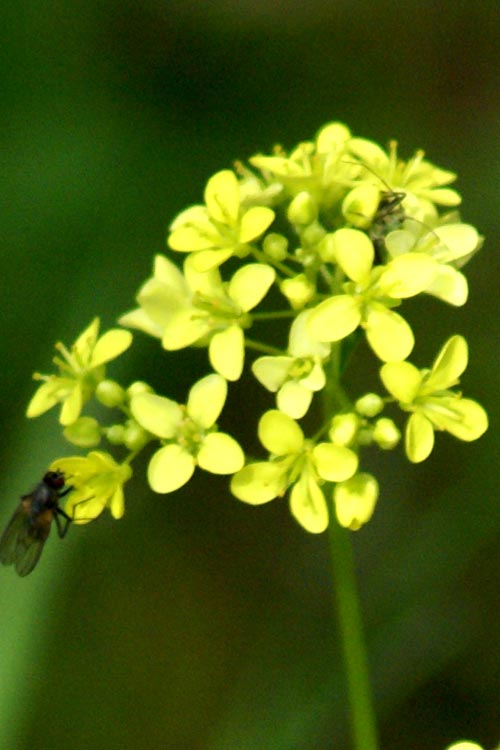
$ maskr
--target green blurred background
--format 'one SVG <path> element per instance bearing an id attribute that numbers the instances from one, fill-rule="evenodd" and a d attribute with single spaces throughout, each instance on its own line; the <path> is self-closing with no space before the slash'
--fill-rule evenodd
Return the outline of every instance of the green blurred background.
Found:
<path id="1" fill-rule="evenodd" d="M 29 490 L 53 458 L 67 452 L 53 413 L 30 423 L 22 416 L 33 389 L 31 372 L 49 368 L 54 340 L 71 341 L 97 313 L 107 328 L 131 305 L 135 291 L 149 273 L 153 254 L 163 250 L 167 224 L 180 209 L 200 200 L 206 179 L 215 171 L 280 142 L 287 148 L 314 135 L 320 125 L 337 118 L 358 134 L 385 143 L 395 136 L 405 157 L 421 146 L 438 165 L 458 172 L 464 217 L 487 235 L 486 245 L 467 269 L 471 290 L 469 305 L 458 311 L 428 300 L 406 308 L 417 335 L 415 362 L 425 365 L 450 333 L 460 332 L 470 340 L 470 362 L 463 387 L 489 409 L 492 424 L 485 438 L 468 446 L 443 435 L 427 463 L 413 468 L 392 453 L 374 466 L 383 488 L 374 520 L 354 538 L 383 750 L 438 749 L 465 735 L 490 747 L 500 739 L 500 501 L 498 489 L 498 316 L 499 56 L 500 7 L 497 2 L 221 2 L 213 3 L 116 0 L 4 0 L 0 13 L 2 252 L 1 418 L 3 427 L 0 519 L 4 524 L 22 492 Z M 327 539 L 303 534 L 280 502 L 254 510 L 229 497 L 225 481 L 198 479 L 173 497 L 154 496 L 146 487 L 141 465 L 127 493 L 127 513 L 119 523 L 106 516 L 85 529 L 73 529 L 64 543 L 51 538 L 39 568 L 26 580 L 0 569 L 0 748 L 28 749 L 319 750 L 349 747 L 343 681 L 332 608 Z M 195 374 L 207 372 L 205 353 L 179 358 L 162 355 L 155 343 L 138 334 L 135 348 L 110 373 L 127 381 L 139 375 L 181 400 Z M 248 394 L 243 386 L 233 395 L 233 419 Z"/>

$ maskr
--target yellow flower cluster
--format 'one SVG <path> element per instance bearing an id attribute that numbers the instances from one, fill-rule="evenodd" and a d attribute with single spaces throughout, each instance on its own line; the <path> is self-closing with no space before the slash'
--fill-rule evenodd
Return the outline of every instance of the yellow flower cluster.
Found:
<path id="1" fill-rule="evenodd" d="M 122 483 L 130 477 L 129 461 L 149 442 L 159 444 L 149 463 L 148 481 L 154 491 L 168 494 L 187 483 L 197 467 L 215 474 L 232 475 L 231 490 L 243 502 L 258 505 L 288 494 L 292 514 L 307 531 L 318 534 L 326 529 L 333 510 L 340 525 L 357 530 L 372 516 L 379 493 L 378 481 L 360 468 L 366 445 L 392 451 L 399 443 L 401 431 L 384 410 L 396 406 L 409 417 L 404 429 L 406 457 L 416 464 L 431 455 L 436 431 L 445 431 L 464 441 L 476 440 L 489 426 L 484 408 L 455 390 L 468 361 L 467 343 L 459 334 L 449 338 L 430 369 L 418 369 L 407 360 L 415 346 L 415 333 L 400 311 L 406 300 L 421 294 L 431 295 L 454 307 L 464 305 L 469 292 L 462 268 L 483 242 L 473 225 L 462 223 L 456 209 L 462 199 L 450 186 L 456 175 L 429 162 L 420 150 L 406 162 L 399 158 L 395 141 L 385 150 L 371 140 L 355 137 L 343 123 L 334 122 L 322 127 L 315 139 L 301 143 L 289 153 L 280 148 L 214 174 L 206 184 L 203 203 L 189 207 L 171 223 L 167 245 L 185 257 L 182 269 L 163 254 L 155 258 L 152 276 L 143 283 L 137 295 L 137 307 L 120 317 L 120 324 L 158 338 L 164 350 L 175 351 L 191 346 L 206 347 L 212 372 L 193 383 L 184 406 L 141 383 L 125 388 L 105 378 L 104 364 L 124 351 L 132 338 L 126 330 L 113 330 L 98 339 L 98 320 L 79 337 L 69 352 L 59 344 L 58 375 L 47 376 L 28 407 L 28 416 L 37 416 L 59 402 L 66 437 L 76 445 L 95 448 L 102 438 L 129 451 L 124 464 L 115 464 L 110 455 L 94 450 L 85 458 L 72 457 L 55 463 L 74 477 L 71 503 L 79 520 L 95 516 L 107 505 L 116 518 L 123 513 Z M 249 366 L 254 376 L 276 401 L 258 420 L 258 435 L 267 455 L 262 461 L 248 461 L 235 437 L 217 429 L 230 385 L 242 377 L 249 349 L 260 354 Z M 376 358 L 382 382 L 389 394 L 347 395 L 341 380 L 350 354 L 363 335 Z M 94 395 L 102 405 L 121 411 L 122 422 L 102 427 L 95 417 L 81 416 L 82 407 Z M 284 348 L 265 337 L 269 321 L 282 321 Z M 307 415 L 314 428 L 311 435 L 296 422 Z M 242 419 L 255 418 L 249 404 L 242 404 Z M 251 328 L 264 333 L 264 340 L 248 336 Z"/>

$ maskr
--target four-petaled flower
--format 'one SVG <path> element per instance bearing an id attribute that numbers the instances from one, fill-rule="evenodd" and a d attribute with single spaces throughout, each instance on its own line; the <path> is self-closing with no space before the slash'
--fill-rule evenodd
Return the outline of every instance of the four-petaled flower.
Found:
<path id="1" fill-rule="evenodd" d="M 65 506 L 65 510 L 76 523 L 84 524 L 93 520 L 101 514 L 107 506 L 115 519 L 121 518 L 124 513 L 124 500 L 123 485 L 132 477 L 132 470 L 128 463 L 118 464 L 108 453 L 100 451 L 92 451 L 86 456 L 73 456 L 61 458 L 52 463 L 51 469 L 55 471 L 61 471 L 65 474 L 73 488 L 69 494 Z"/>
<path id="2" fill-rule="evenodd" d="M 357 229 L 343 228 L 334 233 L 333 251 L 338 264 L 351 281 L 344 284 L 344 294 L 331 296 L 312 309 L 308 322 L 310 334 L 319 341 L 328 342 L 338 341 L 348 336 L 360 326 L 364 329 L 370 346 L 381 360 L 387 362 L 405 359 L 413 349 L 414 337 L 411 328 L 405 320 L 391 309 L 403 299 L 415 296 L 430 286 L 435 276 L 438 263 L 428 255 L 421 253 L 409 253 L 399 256 L 384 266 L 373 266 L 374 256 L 373 244 L 366 234 Z"/>
<path id="3" fill-rule="evenodd" d="M 322 362 L 330 354 L 330 345 L 311 339 L 306 326 L 309 310 L 298 315 L 291 327 L 289 337 L 288 356 L 265 356 L 257 359 L 252 365 L 252 370 L 257 379 L 271 392 L 277 392 L 277 405 L 279 409 L 294 419 L 298 419 L 304 416 L 309 408 L 314 393 L 324 388 L 326 380 Z"/>
<path id="4" fill-rule="evenodd" d="M 169 248 L 180 252 L 193 253 L 194 265 L 198 271 L 206 271 L 219 266 L 234 255 L 241 258 L 249 254 L 251 250 L 249 243 L 259 238 L 273 222 L 275 217 L 274 211 L 266 206 L 242 207 L 239 184 L 236 175 L 231 170 L 222 170 L 211 177 L 206 186 L 204 197 L 206 205 L 195 205 L 180 213 L 170 227 L 171 231 L 168 241 Z"/>
<path id="5" fill-rule="evenodd" d="M 131 409 L 133 416 L 142 427 L 160 439 L 163 444 L 153 455 L 148 465 L 148 480 L 152 489 L 159 493 L 173 492 L 187 483 L 194 472 L 196 466 L 215 474 L 233 474 L 244 465 L 244 454 L 236 440 L 226 433 L 218 432 L 215 423 L 223 408 L 227 394 L 227 382 L 219 374 L 211 374 L 196 382 L 190 390 L 186 406 L 156 394 L 142 393 L 132 398 Z"/>
<path id="6" fill-rule="evenodd" d="M 343 482 L 355 474 L 358 464 L 358 456 L 348 448 L 325 442 L 317 444 L 306 439 L 299 425 L 287 415 L 277 410 L 270 410 L 261 417 L 258 430 L 259 439 L 271 455 L 269 461 L 248 464 L 231 479 L 231 490 L 238 499 L 253 505 L 259 505 L 281 496 L 291 487 L 290 498 L 290 509 L 297 521 L 310 533 L 321 533 L 328 527 L 329 513 L 326 499 L 320 486 L 324 481 Z"/>
<path id="7" fill-rule="evenodd" d="M 35 417 L 41 415 L 57 403 L 62 403 L 59 421 L 64 426 L 72 424 L 79 417 L 83 404 L 91 398 L 97 385 L 106 377 L 104 365 L 124 352 L 132 342 L 131 332 L 118 329 L 111 329 L 98 338 L 100 320 L 96 317 L 74 343 L 69 351 L 61 342 L 55 345 L 62 357 L 54 357 L 53 362 L 59 367 L 59 375 L 43 375 L 36 373 L 33 378 L 44 381 L 34 394 L 27 408 L 27 417 Z"/>
<path id="8" fill-rule="evenodd" d="M 269 290 L 275 278 L 275 272 L 272 267 L 259 263 L 248 264 L 237 270 L 228 283 L 223 283 L 218 268 L 205 272 L 196 271 L 192 258 L 186 259 L 183 275 L 176 266 L 164 256 L 158 255 L 155 260 L 154 276 L 145 283 L 137 297 L 140 307 L 121 317 L 120 324 L 137 328 L 162 339 L 162 346 L 168 350 L 178 350 L 193 344 L 208 345 L 210 361 L 214 369 L 227 379 L 233 381 L 238 380 L 241 375 L 244 363 L 244 329 L 250 325 L 249 311 L 259 304 Z"/>
<path id="9" fill-rule="evenodd" d="M 478 439 L 488 428 L 488 419 L 485 411 L 476 401 L 462 398 L 461 393 L 449 389 L 459 383 L 459 378 L 466 368 L 468 359 L 467 343 L 463 337 L 455 334 L 443 346 L 430 370 L 420 370 L 408 362 L 394 362 L 385 364 L 380 371 L 381 378 L 386 388 L 398 401 L 401 408 L 411 413 L 405 432 L 405 447 L 407 456 L 414 464 L 423 461 L 430 455 L 433 448 L 435 430 L 446 431 L 463 441 L 472 441 Z"/>
<path id="10" fill-rule="evenodd" d="M 420 232 L 413 232 L 417 228 L 421 231 L 421 225 L 413 224 L 411 232 L 408 228 L 395 230 L 387 235 L 385 239 L 385 246 L 390 257 L 395 258 L 407 253 L 423 253 L 433 258 L 437 263 L 434 277 L 431 283 L 424 291 L 450 304 L 457 306 L 465 305 L 468 295 L 468 286 L 466 278 L 455 266 L 462 266 L 481 246 L 482 240 L 477 231 L 473 226 L 461 223 L 445 224 L 430 231 Z"/>

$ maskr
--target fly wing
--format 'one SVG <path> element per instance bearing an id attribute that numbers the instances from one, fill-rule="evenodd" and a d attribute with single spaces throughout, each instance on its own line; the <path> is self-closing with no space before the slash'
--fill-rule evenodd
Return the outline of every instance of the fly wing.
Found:
<path id="1" fill-rule="evenodd" d="M 3 533 L 0 539 L 0 560 L 4 565 L 8 565 L 12 564 L 16 561 L 18 540 L 21 535 L 26 535 L 27 529 L 27 516 L 26 511 L 22 503 L 21 503 L 16 510 L 13 515 Z"/>
<path id="2" fill-rule="evenodd" d="M 39 559 L 51 525 L 43 529 L 38 529 L 34 527 L 23 503 L 21 503 L 14 513 L 0 540 L 0 561 L 5 565 L 14 564 L 17 573 L 21 576 L 26 576 L 32 571 Z"/>
<path id="3" fill-rule="evenodd" d="M 37 563 L 44 547 L 45 539 L 41 539 L 25 534 L 23 537 L 18 539 L 18 543 L 16 547 L 15 569 L 19 576 L 26 576 L 33 570 Z"/>

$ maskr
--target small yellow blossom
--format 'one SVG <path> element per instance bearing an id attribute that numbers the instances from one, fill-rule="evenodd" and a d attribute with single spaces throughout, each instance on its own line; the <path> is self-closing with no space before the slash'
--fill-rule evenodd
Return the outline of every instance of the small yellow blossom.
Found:
<path id="1" fill-rule="evenodd" d="M 420 370 L 408 362 L 394 362 L 385 364 L 380 371 L 381 378 L 386 388 L 397 401 L 402 409 L 412 413 L 406 425 L 405 438 L 406 454 L 410 461 L 417 463 L 425 460 L 433 450 L 435 430 L 446 431 L 463 441 L 472 441 L 478 439 L 488 428 L 488 417 L 482 406 L 475 401 L 463 398 L 459 392 L 450 389 L 459 383 L 460 376 L 466 368 L 468 360 L 468 352 L 466 340 L 462 336 L 454 335 L 443 346 L 430 370 Z"/>
<path id="2" fill-rule="evenodd" d="M 120 324 L 137 328 L 162 339 L 162 346 L 168 350 L 177 350 L 194 344 L 208 346 L 210 362 L 214 369 L 229 381 L 239 380 L 244 364 L 244 329 L 251 325 L 249 311 L 259 304 L 268 292 L 275 278 L 275 272 L 272 267 L 259 263 L 250 263 L 238 269 L 228 283 L 223 283 L 218 268 L 203 273 L 195 269 L 193 259 L 189 258 L 184 263 L 184 276 L 175 265 L 164 256 L 158 255 L 155 260 L 153 277 L 145 282 L 137 297 L 140 307 L 121 317 Z"/>
<path id="3" fill-rule="evenodd" d="M 236 175 L 231 170 L 224 170 L 217 173 L 208 181 L 205 191 L 205 205 L 195 205 L 182 212 L 171 225 L 171 233 L 168 239 L 169 248 L 179 252 L 192 253 L 194 266 L 198 271 L 207 271 L 221 265 L 232 256 L 245 257 L 251 250 L 249 243 L 257 239 L 268 229 L 275 217 L 274 211 L 266 206 L 253 206 L 247 209 L 242 207 L 239 184 Z"/>
<path id="4" fill-rule="evenodd" d="M 107 506 L 115 519 L 121 518 L 124 513 L 124 500 L 123 485 L 132 477 L 132 471 L 128 463 L 118 464 L 108 453 L 100 451 L 92 451 L 86 456 L 72 456 L 58 459 L 52 463 L 50 469 L 62 471 L 66 476 L 73 489 L 69 494 L 65 506 L 65 510 L 76 523 L 82 524 L 90 522 L 100 515 Z"/>
<path id="5" fill-rule="evenodd" d="M 354 157 L 359 164 L 359 171 L 356 179 L 363 184 L 375 184 L 383 193 L 389 189 L 397 193 L 404 193 L 402 203 L 405 216 L 411 216 L 424 222 L 436 216 L 436 206 L 456 207 L 461 201 L 460 195 L 453 189 L 445 187 L 456 179 L 456 174 L 442 169 L 424 159 L 424 151 L 417 151 L 413 157 L 407 161 L 399 159 L 397 153 L 397 142 L 391 141 L 388 153 L 372 141 L 361 138 L 351 138 L 347 144 L 348 157 Z"/>
<path id="6" fill-rule="evenodd" d="M 54 357 L 53 361 L 59 369 L 59 375 L 34 375 L 35 379 L 44 381 L 34 394 L 27 408 L 27 417 L 39 416 L 58 403 L 62 404 L 59 422 L 65 426 L 72 424 L 79 417 L 83 404 L 91 398 L 97 386 L 105 377 L 105 364 L 123 353 L 131 345 L 132 337 L 130 332 L 113 328 L 98 338 L 100 320 L 96 317 L 74 343 L 69 351 L 61 342 L 55 345 L 61 356 Z"/>
<path id="7" fill-rule="evenodd" d="M 227 394 L 227 382 L 219 374 L 211 374 L 196 382 L 190 390 L 186 407 L 164 397 L 149 393 L 141 393 L 131 399 L 131 410 L 135 419 L 145 430 L 161 439 L 163 445 L 152 456 L 148 469 L 148 481 L 154 491 L 160 493 L 172 492 L 186 484 L 194 472 L 196 465 L 209 472 L 222 475 L 235 473 L 243 466 L 244 456 L 239 444 L 229 435 L 218 431 L 215 423 L 223 409 Z"/>
<path id="8" fill-rule="evenodd" d="M 462 223 L 444 224 L 422 234 L 420 225 L 413 224 L 411 228 L 400 229 L 388 234 L 385 240 L 385 246 L 390 257 L 394 258 L 409 252 L 414 253 L 425 253 L 439 263 L 431 283 L 424 291 L 435 296 L 452 305 L 461 306 L 467 301 L 468 293 L 468 286 L 466 278 L 456 266 L 469 259 L 477 250 L 481 246 L 482 240 L 474 226 Z"/>
<path id="9" fill-rule="evenodd" d="M 308 333 L 306 322 L 310 311 L 306 311 L 298 315 L 291 327 L 289 337 L 288 356 L 265 356 L 257 359 L 252 366 L 252 370 L 255 376 L 269 391 L 277 393 L 277 405 L 279 409 L 294 419 L 299 419 L 304 416 L 309 408 L 314 393 L 324 388 L 326 379 L 322 363 L 330 354 L 330 346 L 312 339 Z"/>
<path id="10" fill-rule="evenodd" d="M 434 278 L 438 264 L 432 257 L 418 253 L 409 253 L 395 258 L 386 265 L 372 267 L 374 254 L 372 243 L 364 233 L 355 229 L 344 229 L 334 233 L 338 236 L 335 248 L 336 259 L 339 265 L 351 281 L 344 284 L 344 294 L 332 296 L 312 309 L 308 324 L 311 335 L 319 341 L 327 342 L 338 341 L 348 336 L 360 326 L 364 329 L 369 344 L 380 359 L 386 362 L 405 359 L 413 349 L 414 339 L 410 326 L 403 318 L 391 309 L 403 299 L 417 295 L 429 286 Z"/>
<path id="11" fill-rule="evenodd" d="M 259 505 L 281 496 L 290 488 L 290 509 L 297 521 L 310 533 L 321 533 L 327 528 L 329 520 L 328 506 L 320 485 L 325 481 L 341 483 L 355 474 L 358 464 L 358 456 L 348 448 L 324 442 L 316 445 L 305 438 L 300 426 L 287 415 L 277 410 L 270 410 L 263 415 L 259 423 L 259 439 L 270 454 L 270 460 L 247 465 L 235 474 L 231 482 L 231 490 L 237 498 L 252 505 Z"/>

